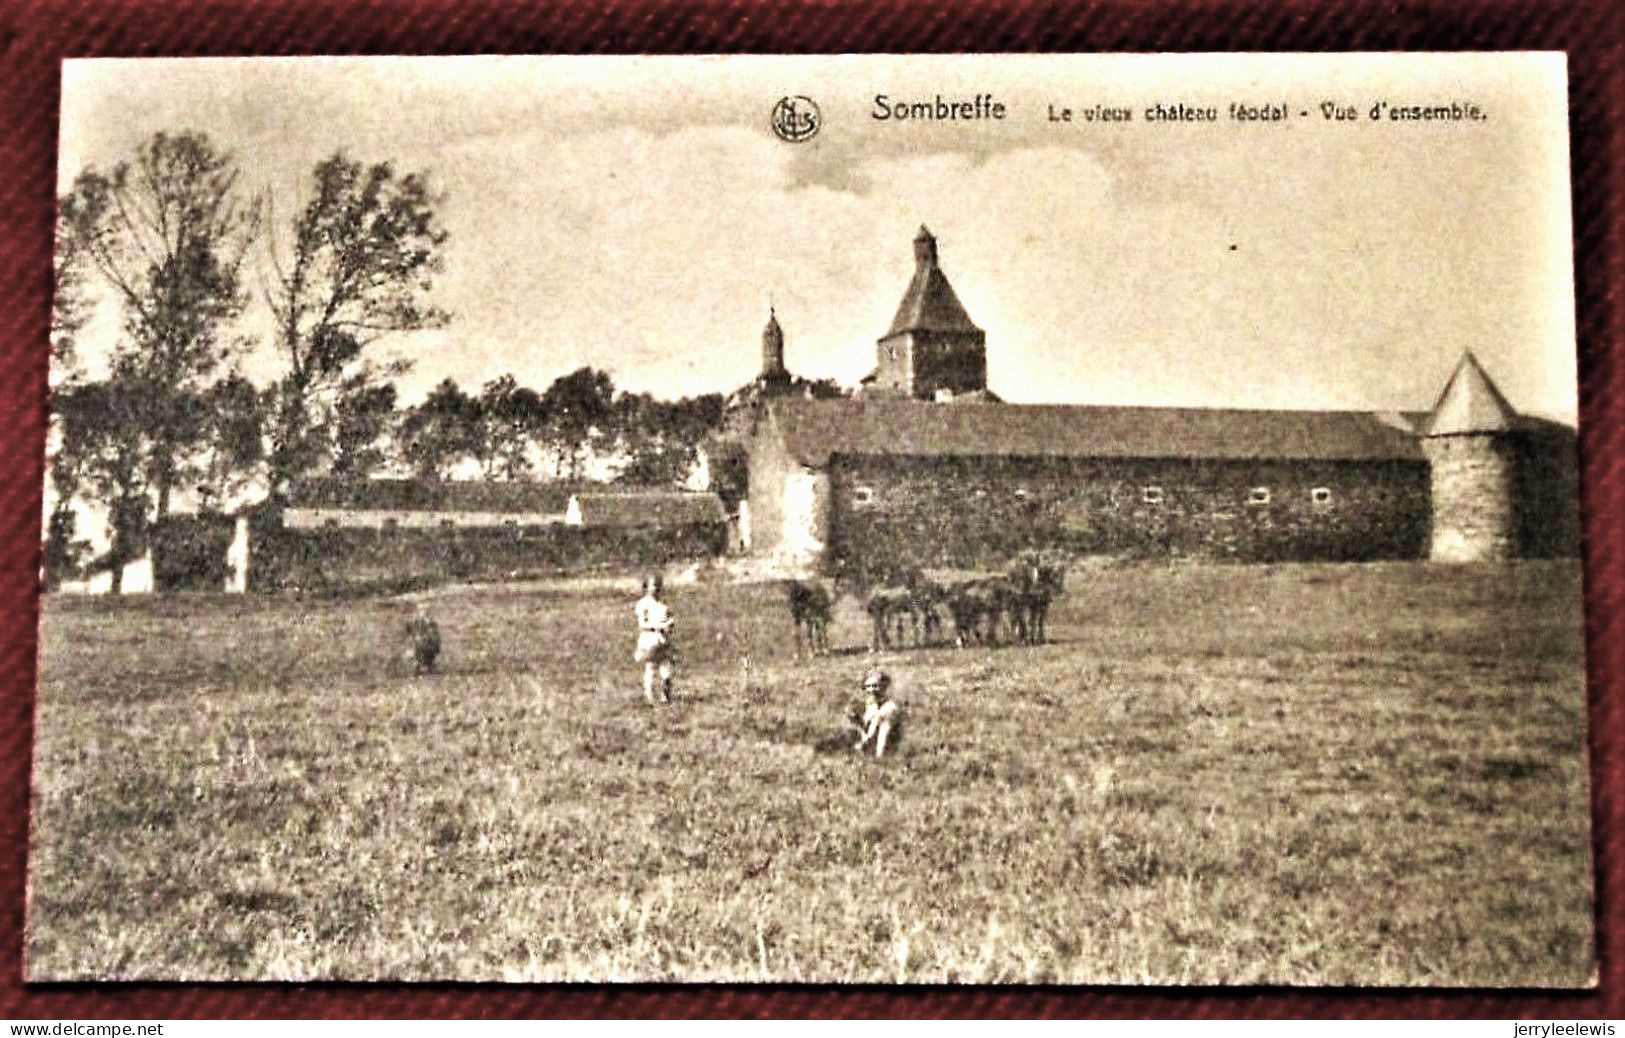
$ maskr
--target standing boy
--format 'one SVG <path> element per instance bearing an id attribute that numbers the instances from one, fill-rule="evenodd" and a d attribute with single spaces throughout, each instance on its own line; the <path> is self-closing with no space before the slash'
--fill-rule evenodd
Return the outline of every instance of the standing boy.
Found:
<path id="1" fill-rule="evenodd" d="M 675 622 L 670 610 L 663 600 L 663 584 L 660 575 L 649 575 L 642 583 L 643 594 L 634 607 L 639 631 L 634 660 L 644 666 L 643 687 L 646 700 L 654 703 L 654 685 L 657 673 L 661 682 L 661 702 L 671 702 L 674 667 L 674 651 L 669 639 Z"/>

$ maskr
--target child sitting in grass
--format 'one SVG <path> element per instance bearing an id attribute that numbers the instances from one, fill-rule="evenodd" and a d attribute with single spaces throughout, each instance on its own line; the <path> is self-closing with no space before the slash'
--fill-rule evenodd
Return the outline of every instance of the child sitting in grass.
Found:
<path id="1" fill-rule="evenodd" d="M 411 642 L 411 655 L 416 675 L 435 673 L 442 646 L 440 628 L 422 604 L 418 604 L 411 619 L 407 625 L 407 632 Z"/>
<path id="2" fill-rule="evenodd" d="M 887 672 L 877 666 L 867 669 L 862 680 L 866 701 L 859 724 L 862 734 L 853 749 L 861 751 L 873 739 L 876 757 L 883 756 L 887 745 L 898 722 L 898 707 L 890 692 L 891 678 Z"/>

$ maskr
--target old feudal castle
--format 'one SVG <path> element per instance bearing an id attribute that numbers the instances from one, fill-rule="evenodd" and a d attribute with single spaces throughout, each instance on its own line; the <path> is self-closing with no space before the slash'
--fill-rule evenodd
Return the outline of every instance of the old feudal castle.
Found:
<path id="1" fill-rule="evenodd" d="M 782 329 L 774 316 L 763 333 L 762 411 L 750 441 L 745 535 L 751 551 L 794 571 L 886 565 L 905 560 L 929 566 L 981 566 L 1033 548 L 1129 557 L 1191 557 L 1252 561 L 1423 558 L 1450 562 L 1577 554 L 1579 543 L 1576 435 L 1570 426 L 1516 413 L 1471 352 L 1462 357 L 1431 410 L 1423 412 L 1308 411 L 1016 405 L 1001 402 L 987 390 L 987 337 L 965 311 L 939 264 L 937 241 L 923 227 L 914 242 L 916 269 L 890 327 L 878 341 L 876 368 L 853 399 L 811 400 L 790 395 Z"/>

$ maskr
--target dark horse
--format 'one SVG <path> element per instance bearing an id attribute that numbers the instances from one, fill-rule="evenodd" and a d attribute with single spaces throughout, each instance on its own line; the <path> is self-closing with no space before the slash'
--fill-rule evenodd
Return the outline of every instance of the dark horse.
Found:
<path id="1" fill-rule="evenodd" d="M 972 644 L 993 645 L 998 644 L 998 629 L 1000 616 L 1009 613 L 1016 591 L 1008 577 L 994 576 L 962 581 L 954 585 L 947 594 L 947 604 L 954 623 L 956 644 L 962 648 Z"/>
<path id="2" fill-rule="evenodd" d="M 1030 555 L 1011 567 L 1006 579 L 1009 590 L 1007 608 L 1016 640 L 1024 644 L 1034 645 L 1047 643 L 1047 616 L 1053 600 L 1064 592 L 1064 569 L 1035 555 Z"/>
<path id="3" fill-rule="evenodd" d="M 795 629 L 797 656 L 801 654 L 804 641 L 812 655 L 828 654 L 828 628 L 832 617 L 834 598 L 821 583 L 790 580 L 787 584 L 787 601 Z"/>
<path id="4" fill-rule="evenodd" d="M 946 602 L 947 594 L 941 586 L 926 578 L 918 566 L 904 566 L 891 571 L 887 585 L 870 592 L 865 607 L 873 626 L 872 648 L 879 649 L 904 644 L 911 632 L 915 645 L 931 645 L 941 642 L 942 621 L 938 608 Z"/>

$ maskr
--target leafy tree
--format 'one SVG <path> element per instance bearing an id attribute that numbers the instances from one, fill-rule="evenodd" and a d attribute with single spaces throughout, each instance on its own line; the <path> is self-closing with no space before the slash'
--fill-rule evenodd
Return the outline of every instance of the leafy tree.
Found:
<path id="1" fill-rule="evenodd" d="M 334 407 L 333 475 L 342 479 L 357 480 L 367 478 L 386 461 L 386 442 L 396 420 L 397 390 L 392 383 L 359 388 L 340 397 Z"/>
<path id="2" fill-rule="evenodd" d="M 852 391 L 830 378 L 810 379 L 797 376 L 792 379 L 790 392 L 794 395 L 802 396 L 809 399 L 826 400 L 850 397 Z"/>
<path id="3" fill-rule="evenodd" d="M 52 376 L 54 381 L 69 380 L 78 373 L 76 338 L 93 313 L 93 300 L 89 292 L 88 277 L 94 273 L 89 249 L 105 231 L 110 194 L 105 191 L 71 192 L 58 200 L 54 257 L 55 284 L 50 333 Z"/>
<path id="4" fill-rule="evenodd" d="M 408 411 L 401 421 L 398 432 L 402 455 L 422 479 L 441 479 L 449 477 L 453 468 L 464 459 L 478 455 L 480 448 L 480 418 L 478 401 L 464 393 L 452 379 L 447 378 L 438 385 L 420 405 Z"/>
<path id="5" fill-rule="evenodd" d="M 543 394 L 542 407 L 547 419 L 546 438 L 554 453 L 556 470 L 574 480 L 578 479 L 585 454 L 595 441 L 606 435 L 612 418 L 615 396 L 613 379 L 606 373 L 587 366 L 556 379 Z"/>
<path id="6" fill-rule="evenodd" d="M 234 372 L 195 398 L 200 423 L 205 429 L 204 440 L 206 447 L 198 490 L 203 507 L 219 508 L 227 498 L 241 489 L 264 460 L 265 399 L 255 385 L 240 374 Z"/>
<path id="7" fill-rule="evenodd" d="M 42 561 L 47 589 L 55 590 L 64 581 L 80 574 L 91 551 L 89 542 L 77 536 L 78 514 L 70 504 L 60 504 L 48 515 Z"/>
<path id="8" fill-rule="evenodd" d="M 616 400 L 614 425 L 619 449 L 627 456 L 627 462 L 617 476 L 618 481 L 640 485 L 674 485 L 683 481 L 696 463 L 699 449 L 708 437 L 721 423 L 724 412 L 724 398 L 719 394 L 708 394 L 672 402 L 655 400 L 647 394 L 622 393 Z"/>
<path id="9" fill-rule="evenodd" d="M 360 448 L 384 400 L 383 386 L 405 369 L 404 363 L 379 363 L 366 349 L 388 335 L 442 327 L 449 315 L 426 301 L 442 264 L 441 249 L 448 237 L 435 212 L 440 203 L 421 173 L 400 173 L 388 162 L 367 165 L 339 153 L 317 164 L 312 175 L 312 194 L 293 222 L 291 243 L 285 255 L 271 247 L 274 282 L 267 293 L 286 370 L 274 392 L 269 469 L 272 494 L 282 496 L 292 481 L 327 463 L 353 467 L 373 456 Z"/>
<path id="10" fill-rule="evenodd" d="M 71 557 L 71 543 L 76 524 L 71 507 L 72 498 L 82 491 L 106 505 L 109 513 L 110 550 L 94 566 L 111 568 L 114 594 L 121 592 L 122 566 L 143 554 L 149 524 L 149 501 L 140 443 L 129 434 L 142 408 L 145 389 L 125 372 L 116 372 L 109 380 L 74 384 L 63 388 L 54 397 L 60 439 L 56 469 L 61 474 L 57 489 L 62 514 L 54 514 L 49 529 L 59 540 L 47 546 L 47 559 Z"/>
<path id="11" fill-rule="evenodd" d="M 123 336 L 115 351 L 116 382 L 122 402 L 122 434 L 140 454 L 144 481 L 154 496 L 154 519 L 168 515 L 172 495 L 207 430 L 197 419 L 195 401 L 226 365 L 235 345 L 226 332 L 245 304 L 241 276 L 244 259 L 259 227 L 258 201 L 243 202 L 235 162 L 199 133 L 158 134 L 139 148 L 133 160 L 117 165 L 108 173 L 86 168 L 61 204 L 63 238 L 69 270 L 67 295 L 59 295 L 57 351 L 71 353 L 71 340 L 85 313 L 77 295 L 79 263 L 97 272 L 121 304 Z M 118 508 L 134 508 L 133 499 L 119 497 Z"/>
<path id="12" fill-rule="evenodd" d="M 479 457 L 486 478 L 520 479 L 528 472 L 530 448 L 547 429 L 547 413 L 541 396 L 530 388 L 519 386 L 512 375 L 506 375 L 485 384 L 479 399 L 480 431 Z"/>
<path id="13" fill-rule="evenodd" d="M 84 201 L 69 193 L 58 200 L 54 259 L 55 281 L 50 331 L 50 375 L 55 438 L 62 435 L 56 394 L 72 387 L 80 374 L 75 339 L 91 314 L 91 301 L 86 292 L 87 240 L 103 222 L 101 214 L 87 211 Z M 78 574 L 88 551 L 88 544 L 76 536 L 78 519 L 74 501 L 81 485 L 79 461 L 57 448 L 48 457 L 52 507 L 46 519 L 42 562 L 48 587 L 56 588 L 62 580 Z"/>

